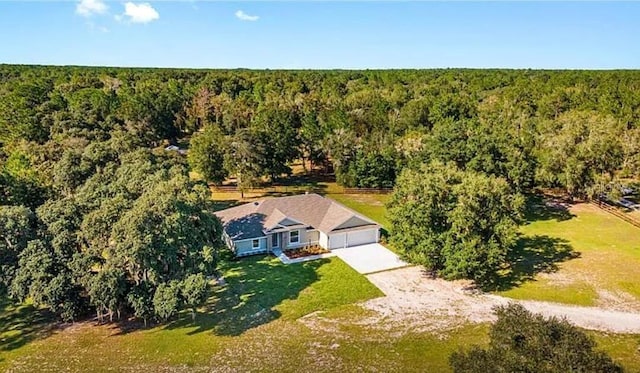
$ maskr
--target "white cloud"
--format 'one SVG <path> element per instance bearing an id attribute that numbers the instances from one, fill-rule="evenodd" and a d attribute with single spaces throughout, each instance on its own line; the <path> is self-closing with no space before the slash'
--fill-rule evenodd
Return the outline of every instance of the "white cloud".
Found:
<path id="1" fill-rule="evenodd" d="M 76 6 L 76 13 L 80 15 L 85 17 L 89 17 L 95 14 L 103 14 L 107 11 L 108 7 L 103 0 L 80 0 Z"/>
<path id="2" fill-rule="evenodd" d="M 136 4 L 132 2 L 128 2 L 124 5 L 126 10 L 122 16 L 115 16 L 116 20 L 121 20 L 125 17 L 128 17 L 128 20 L 133 23 L 147 23 L 159 19 L 159 13 L 148 3 L 142 3 Z"/>
<path id="3" fill-rule="evenodd" d="M 256 21 L 260 18 L 258 17 L 260 16 L 250 15 L 241 10 L 239 10 L 235 12 L 235 16 L 239 19 L 243 21 Z"/>

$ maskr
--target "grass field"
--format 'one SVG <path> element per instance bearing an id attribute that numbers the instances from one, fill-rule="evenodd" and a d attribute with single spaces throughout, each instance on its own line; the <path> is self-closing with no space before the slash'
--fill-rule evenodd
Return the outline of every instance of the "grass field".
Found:
<path id="1" fill-rule="evenodd" d="M 379 290 L 337 258 L 286 266 L 269 257 L 255 257 L 234 261 L 225 261 L 222 268 L 228 285 L 217 287 L 207 306 L 199 312 L 195 324 L 186 314 L 166 325 L 144 329 L 140 324 L 98 325 L 88 321 L 72 325 L 54 326 L 51 317 L 29 306 L 15 307 L 5 303 L 0 312 L 0 371 L 129 371 L 144 372 L 167 371 L 299 371 L 301 366 L 314 371 L 401 371 L 405 372 L 448 371 L 448 356 L 460 347 L 487 343 L 488 324 L 464 324 L 450 330 L 401 333 L 370 328 L 350 321 L 366 315 L 366 311 L 352 303 L 382 295 Z M 640 371 L 640 361 L 637 354 L 638 336 L 591 333 L 606 351 L 632 371 Z M 300 317 L 319 310 L 323 320 L 336 320 L 332 327 L 314 327 L 300 321 Z"/>
<path id="2" fill-rule="evenodd" d="M 88 322 L 53 327 L 49 317 L 28 306 L 17 308 L 5 303 L 0 314 L 0 371 L 145 371 L 172 370 L 209 371 L 213 369 L 236 371 L 299 371 L 301 366 L 316 371 L 354 370 L 413 371 L 447 371 L 449 354 L 461 345 L 486 342 L 488 325 L 462 325 L 457 329 L 435 333 L 412 333 L 393 336 L 386 332 L 373 330 L 357 324 L 337 323 L 335 328 L 310 328 L 298 321 L 299 317 L 317 311 L 326 311 L 323 318 L 347 320 L 365 311 L 352 303 L 382 295 L 378 289 L 337 258 L 286 266 L 269 257 L 255 257 L 225 262 L 224 269 L 227 286 L 217 288 L 208 305 L 198 315 L 194 324 L 186 313 L 168 325 L 142 329 L 140 324 L 98 325 Z"/>
<path id="3" fill-rule="evenodd" d="M 516 266 L 521 277 L 515 281 L 511 289 L 501 292 L 502 295 L 519 299 L 532 299 L 582 305 L 614 305 L 636 309 L 640 303 L 640 229 L 633 226 L 589 204 L 549 207 L 539 200 L 537 205 L 533 205 L 528 215 L 528 223 L 522 227 L 522 234 L 520 252 L 522 259 Z"/>

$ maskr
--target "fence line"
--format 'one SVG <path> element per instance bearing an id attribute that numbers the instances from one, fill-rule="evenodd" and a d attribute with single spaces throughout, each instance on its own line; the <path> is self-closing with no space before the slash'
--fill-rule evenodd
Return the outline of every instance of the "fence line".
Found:
<path id="1" fill-rule="evenodd" d="M 394 190 L 391 188 L 343 188 L 343 193 L 346 194 L 388 194 L 392 192 Z"/>
<path id="2" fill-rule="evenodd" d="M 601 201 L 590 201 L 590 203 L 611 214 L 635 226 L 636 227 L 640 228 L 640 221 L 634 219 L 627 215 L 623 213 L 617 208 L 612 206 L 605 202 Z"/>
<path id="3" fill-rule="evenodd" d="M 300 186 L 293 185 L 289 186 L 273 186 L 250 188 L 245 189 L 245 193 L 266 192 L 294 192 L 298 191 L 303 192 L 322 192 L 322 189 L 317 187 L 300 185 Z M 345 194 L 388 194 L 392 192 L 393 188 L 342 188 L 341 193 L 339 190 L 334 192 Z M 215 191 L 222 192 L 238 192 L 240 191 L 237 186 L 231 185 L 225 185 L 219 186 L 213 185 L 211 186 Z"/>

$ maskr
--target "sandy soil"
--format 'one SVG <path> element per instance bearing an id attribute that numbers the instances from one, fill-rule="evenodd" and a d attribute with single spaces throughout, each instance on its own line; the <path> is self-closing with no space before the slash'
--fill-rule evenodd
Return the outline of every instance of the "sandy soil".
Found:
<path id="1" fill-rule="evenodd" d="M 564 317 L 572 323 L 582 328 L 619 333 L 640 333 L 640 313 L 626 312 L 605 308 L 572 306 L 546 302 L 532 301 L 518 301 L 490 294 L 479 293 L 472 291 L 469 282 L 457 281 L 453 282 L 429 278 L 420 267 L 410 267 L 368 275 L 369 280 L 384 292 L 386 296 L 366 301 L 361 305 L 372 314 L 356 322 L 399 333 L 411 331 L 444 330 L 468 322 L 485 322 L 495 320 L 491 309 L 495 306 L 515 302 L 520 303 L 532 312 L 540 313 L 546 316 Z"/>

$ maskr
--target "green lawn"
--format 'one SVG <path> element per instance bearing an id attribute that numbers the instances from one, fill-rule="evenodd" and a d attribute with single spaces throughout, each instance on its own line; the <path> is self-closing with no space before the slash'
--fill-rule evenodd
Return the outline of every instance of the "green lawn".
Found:
<path id="1" fill-rule="evenodd" d="M 208 371 L 212 370 L 297 372 L 302 367 L 315 371 L 358 370 L 409 371 L 447 371 L 449 354 L 461 345 L 473 343 L 486 344 L 487 325 L 462 325 L 456 329 L 436 333 L 420 332 L 392 335 L 383 330 L 371 329 L 350 321 L 367 313 L 354 303 L 383 295 L 366 278 L 358 274 L 338 258 L 334 258 L 293 265 L 284 265 L 271 257 L 254 257 L 235 261 L 227 261 L 223 265 L 227 286 L 217 288 L 208 305 L 198 315 L 194 324 L 186 314 L 169 324 L 145 329 L 136 324 L 100 325 L 85 322 L 53 328 L 47 316 L 29 306 L 15 308 L 5 302 L 1 312 L 0 371 L 101 371 L 128 370 L 145 372 L 173 370 Z M 336 320 L 335 327 L 329 328 L 307 326 L 298 318 L 320 310 L 322 320 Z"/>
<path id="2" fill-rule="evenodd" d="M 532 299 L 582 305 L 606 304 L 608 300 L 617 299 L 640 304 L 640 229 L 633 226 L 589 204 L 575 204 L 566 209 L 556 209 L 544 207 L 539 200 L 537 206 L 532 206 L 528 215 L 528 223 L 521 229 L 523 236 L 520 242 L 519 253 L 523 256 L 516 267 L 518 274 L 514 280 L 510 289 L 499 293 L 503 295 L 519 299 Z"/>
<path id="3" fill-rule="evenodd" d="M 87 322 L 53 328 L 48 316 L 29 306 L 15 307 L 5 303 L 0 314 L 0 371 L 105 371 L 122 370 L 144 372 L 183 370 L 196 371 L 270 371 L 297 372 L 302 367 L 314 371 L 400 371 L 405 372 L 448 371 L 448 355 L 460 347 L 487 343 L 488 324 L 463 324 L 454 329 L 429 332 L 397 332 L 393 330 L 373 329 L 352 321 L 367 316 L 367 311 L 353 303 L 382 295 L 378 289 L 337 258 L 286 266 L 269 257 L 254 257 L 235 261 L 226 261 L 223 265 L 227 286 L 217 287 L 207 306 L 200 311 L 194 324 L 186 314 L 166 325 L 144 329 L 140 324 L 98 325 Z M 631 370 L 640 370 L 640 363 L 636 352 L 638 337 L 592 333 L 607 351 Z M 305 324 L 300 317 L 320 310 L 319 318 L 328 324 Z"/>

